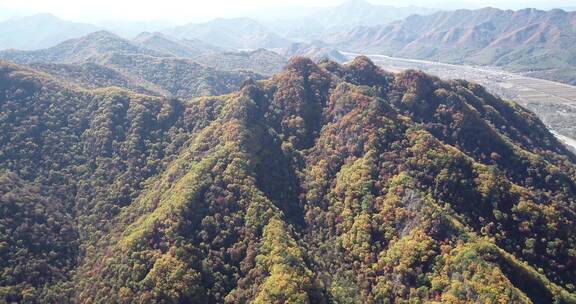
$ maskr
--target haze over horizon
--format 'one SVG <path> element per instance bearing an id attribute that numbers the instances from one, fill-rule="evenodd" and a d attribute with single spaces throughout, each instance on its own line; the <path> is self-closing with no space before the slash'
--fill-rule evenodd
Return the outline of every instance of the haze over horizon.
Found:
<path id="1" fill-rule="evenodd" d="M 188 22 L 202 22 L 217 18 L 228 18 L 256 16 L 264 12 L 268 14 L 273 13 L 280 18 L 284 15 L 294 15 L 315 8 L 336 6 L 351 0 L 277 0 L 273 1 L 259 0 L 236 1 L 224 0 L 213 0 L 208 3 L 195 1 L 183 2 L 175 0 L 164 0 L 161 6 L 151 2 L 131 0 L 118 1 L 108 0 L 103 0 L 96 2 L 88 2 L 79 7 L 73 0 L 54 0 L 50 1 L 30 0 L 0 0 L 0 21 L 18 17 L 44 13 L 48 13 L 64 19 L 74 21 L 98 23 L 107 22 L 141 22 L 160 21 L 174 24 Z M 395 0 L 364 0 L 372 4 L 396 6 L 397 7 L 416 6 L 449 10 L 466 8 L 471 9 L 486 7 L 493 7 L 503 9 L 520 9 L 528 7 L 547 10 L 553 8 L 572 9 L 576 6 L 570 1 L 566 0 L 550 1 L 532 1 L 510 0 L 501 1 L 491 0 L 468 0 L 464 1 L 436 0 L 429 1 L 417 0 L 407 2 Z"/>

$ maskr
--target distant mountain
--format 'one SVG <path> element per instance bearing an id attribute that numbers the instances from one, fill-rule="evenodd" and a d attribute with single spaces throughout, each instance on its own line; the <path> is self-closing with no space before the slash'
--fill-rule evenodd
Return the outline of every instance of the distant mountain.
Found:
<path id="1" fill-rule="evenodd" d="M 267 26 L 268 25 L 283 36 L 297 40 L 303 40 L 326 39 L 326 35 L 360 26 L 367 26 L 382 25 L 399 20 L 414 14 L 428 15 L 438 10 L 434 9 L 411 6 L 405 7 L 400 7 L 372 4 L 363 0 L 351 0 L 334 7 L 318 8 L 310 11 L 305 16 L 293 17 L 281 17 L 271 20 L 261 17 Z"/>
<path id="2" fill-rule="evenodd" d="M 183 42 L 179 44 L 156 34 L 133 42 L 106 31 L 99 31 L 80 38 L 69 40 L 49 49 L 30 51 L 7 50 L 0 52 L 0 59 L 23 64 L 30 64 L 34 68 L 54 75 L 58 79 L 89 88 L 98 88 L 110 86 L 117 86 L 143 93 L 158 95 L 166 95 L 186 99 L 196 96 L 225 94 L 237 90 L 246 79 L 261 79 L 265 77 L 252 71 L 223 71 L 200 64 L 189 58 L 177 57 L 172 53 L 188 51 L 192 54 L 192 48 Z M 151 44 L 156 50 L 146 46 Z M 158 43 L 159 39 L 166 44 Z"/>
<path id="3" fill-rule="evenodd" d="M 111 53 L 101 61 L 103 65 L 108 66 L 120 71 L 124 74 L 141 80 L 145 83 L 153 84 L 161 89 L 160 94 L 186 99 L 197 96 L 219 95 L 229 93 L 239 89 L 242 84 L 248 79 L 260 80 L 265 77 L 251 71 L 224 71 L 205 66 L 187 58 L 165 57 L 156 57 L 144 55 L 115 53 Z"/>
<path id="4" fill-rule="evenodd" d="M 16 7 L 0 5 L 0 22 L 3 22 L 12 19 L 16 19 L 21 18 L 26 16 L 30 16 L 35 14 L 35 12 L 30 10 L 30 8 L 16 8 Z"/>
<path id="5" fill-rule="evenodd" d="M 259 49 L 254 51 L 229 52 L 209 53 L 194 58 L 195 61 L 220 70 L 245 70 L 254 71 L 261 74 L 270 75 L 281 71 L 287 63 L 287 59 L 279 54 L 265 49 Z"/>
<path id="6" fill-rule="evenodd" d="M 290 43 L 287 40 L 272 32 L 268 28 L 257 22 L 248 18 L 235 18 L 231 19 L 217 19 L 204 23 L 193 23 L 165 30 L 163 32 L 174 37 L 182 39 L 197 39 L 216 46 L 226 48 L 243 49 L 272 48 L 281 47 Z"/>
<path id="7" fill-rule="evenodd" d="M 0 49 L 22 49 L 29 50 L 47 48 L 69 39 L 79 37 L 100 29 L 92 24 L 79 23 L 62 20 L 55 16 L 48 14 L 39 14 L 26 17 L 8 20 L 0 23 Z"/>
<path id="8" fill-rule="evenodd" d="M 133 54 L 110 53 L 100 58 L 99 63 L 91 62 L 67 64 L 45 63 L 33 63 L 28 65 L 35 70 L 44 72 L 63 83 L 70 84 L 90 89 L 112 87 L 124 88 L 139 93 L 158 96 L 168 96 L 180 98 L 186 100 L 193 97 L 226 94 L 239 89 L 242 83 L 248 79 L 260 80 L 265 77 L 249 70 L 241 71 L 224 71 L 205 66 L 187 58 L 165 57 L 157 57 Z"/>
<path id="9" fill-rule="evenodd" d="M 158 56 L 170 56 L 170 55 L 149 49 L 106 31 L 98 31 L 79 38 L 68 40 L 57 45 L 46 49 L 30 51 L 10 50 L 0 51 L 0 58 L 14 62 L 24 64 L 35 62 L 56 63 L 76 63 L 89 61 L 96 62 L 108 54 L 114 52 L 118 52 L 132 54 L 142 54 Z"/>
<path id="10" fill-rule="evenodd" d="M 365 52 L 375 52 L 404 57 L 434 60 L 452 63 L 483 64 L 501 66 L 514 71 L 530 72 L 534 75 L 542 75 L 552 79 L 574 83 L 574 63 L 576 59 L 576 12 L 567 12 L 559 9 L 548 11 L 525 9 L 517 11 L 486 8 L 477 10 L 463 10 L 439 12 L 428 16 L 415 15 L 391 24 L 371 27 L 358 27 L 335 39 L 344 48 Z"/>
<path id="11" fill-rule="evenodd" d="M 325 28 L 330 29 L 344 29 L 356 26 L 367 26 L 388 24 L 393 21 L 397 21 L 414 14 L 423 15 L 427 15 L 436 12 L 436 9 L 426 8 L 413 6 L 401 7 L 372 4 L 363 0 L 349 0 L 336 7 L 331 7 L 312 13 L 309 17 Z"/>
<path id="12" fill-rule="evenodd" d="M 143 32 L 149 32 L 153 33 L 177 25 L 168 21 L 103 21 L 101 22 L 97 22 L 96 25 L 106 30 L 114 33 L 123 37 L 130 39 L 134 38 Z"/>
<path id="13" fill-rule="evenodd" d="M 316 41 L 311 43 L 292 43 L 289 47 L 281 49 L 280 53 L 289 58 L 297 56 L 302 56 L 310 58 L 316 61 L 324 59 L 328 59 L 333 61 L 342 63 L 346 61 L 346 57 L 337 50 L 331 47 L 326 44 L 321 42 Z"/>
<path id="14" fill-rule="evenodd" d="M 162 53 L 178 57 L 195 57 L 207 53 L 220 52 L 222 49 L 208 44 L 197 39 L 180 40 L 158 32 L 151 33 L 147 32 L 144 32 L 135 37 L 133 41 L 149 49 Z"/>

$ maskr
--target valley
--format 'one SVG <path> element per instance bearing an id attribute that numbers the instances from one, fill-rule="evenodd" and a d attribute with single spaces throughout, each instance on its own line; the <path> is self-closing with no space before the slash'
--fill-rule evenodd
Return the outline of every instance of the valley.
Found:
<path id="1" fill-rule="evenodd" d="M 576 119 L 576 86 L 530 77 L 508 72 L 494 67 L 474 66 L 450 64 L 431 61 L 393 57 L 384 55 L 368 54 L 367 56 L 384 69 L 394 72 L 411 69 L 417 69 L 444 79 L 464 79 L 476 82 L 488 88 L 491 92 L 509 100 L 513 100 L 537 114 L 561 141 L 573 149 L 576 149 L 576 127 L 573 123 Z M 361 54 L 340 51 L 349 61 Z"/>

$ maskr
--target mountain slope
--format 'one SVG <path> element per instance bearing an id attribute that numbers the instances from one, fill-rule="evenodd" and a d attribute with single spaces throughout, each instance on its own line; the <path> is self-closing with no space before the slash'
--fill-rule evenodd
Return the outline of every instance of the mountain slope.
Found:
<path id="1" fill-rule="evenodd" d="M 244 81 L 250 78 L 257 80 L 265 78 L 261 75 L 250 71 L 226 71 L 216 69 L 202 65 L 193 60 L 185 58 L 164 57 L 157 57 L 142 55 L 132 55 L 116 53 L 106 56 L 102 61 L 103 65 L 112 67 L 125 75 L 129 75 L 141 80 L 144 83 L 150 83 L 160 88 L 160 95 L 169 95 L 184 99 L 188 99 L 192 97 L 225 94 L 237 90 Z"/>
<path id="2" fill-rule="evenodd" d="M 323 59 L 327 59 L 341 63 L 347 60 L 345 56 L 335 49 L 324 43 L 320 42 L 313 42 L 311 43 L 294 43 L 287 47 L 282 49 L 281 52 L 284 55 L 289 58 L 297 56 L 301 56 L 310 58 L 317 61 Z"/>
<path id="3" fill-rule="evenodd" d="M 351 49 L 380 52 L 396 56 L 435 60 L 453 63 L 482 64 L 497 65 L 515 71 L 531 72 L 536 75 L 567 82 L 573 82 L 572 62 L 576 56 L 576 50 L 572 47 L 576 39 L 576 13 L 559 10 L 543 11 L 532 9 L 526 9 L 517 11 L 487 8 L 476 10 L 463 10 L 440 12 L 427 16 L 411 16 L 403 20 L 391 24 L 372 27 L 359 27 L 340 37 L 342 44 Z"/>
<path id="4" fill-rule="evenodd" d="M 287 59 L 284 57 L 274 52 L 263 49 L 257 49 L 259 50 L 240 52 L 225 52 L 204 54 L 194 58 L 195 61 L 220 70 L 243 70 L 252 71 L 266 75 L 272 75 L 282 70 L 287 63 Z"/>
<path id="5" fill-rule="evenodd" d="M 157 85 L 127 74 L 107 66 L 95 63 L 87 62 L 88 63 L 68 64 L 44 63 L 35 63 L 28 65 L 35 70 L 44 72 L 63 83 L 90 89 L 113 87 L 125 88 L 135 92 L 151 95 L 156 95 L 167 94 L 167 92 Z"/>
<path id="6" fill-rule="evenodd" d="M 210 45 L 199 40 L 179 40 L 160 33 L 152 33 L 144 32 L 135 37 L 133 41 L 149 49 L 154 50 L 160 53 L 163 53 L 178 57 L 187 57 L 192 58 L 207 53 L 221 52 L 221 49 Z"/>
<path id="7" fill-rule="evenodd" d="M 96 26 L 89 24 L 78 23 L 62 20 L 50 14 L 40 14 L 16 19 L 8 20 L 0 23 L 0 49 L 25 49 L 30 50 L 51 47 L 66 40 L 79 37 L 100 30 Z"/>
<path id="8" fill-rule="evenodd" d="M 576 303 L 574 292 L 575 232 L 576 156 L 568 152 L 533 114 L 515 104 L 489 95 L 482 87 L 463 81 L 446 82 L 419 72 L 387 73 L 362 56 L 345 66 L 329 61 L 318 65 L 305 58 L 293 58 L 285 70 L 264 82 L 246 81 L 240 91 L 225 96 L 200 98 L 185 102 L 139 95 L 116 89 L 86 91 L 66 88 L 45 75 L 4 63 L 0 75 L 1 168 L 10 171 L 10 179 L 41 191 L 38 196 L 70 207 L 83 252 L 73 265 L 75 270 L 56 278 L 45 276 L 48 285 L 17 275 L 2 295 L 17 302 L 22 298 L 61 302 L 123 302 L 290 303 L 363 302 L 372 303 L 409 301 L 434 302 Z"/>

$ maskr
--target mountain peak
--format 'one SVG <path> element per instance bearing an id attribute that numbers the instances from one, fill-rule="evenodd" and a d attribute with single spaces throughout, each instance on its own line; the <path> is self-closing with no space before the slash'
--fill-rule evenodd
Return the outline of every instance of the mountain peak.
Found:
<path id="1" fill-rule="evenodd" d="M 318 67 L 310 58 L 306 57 L 297 56 L 290 59 L 288 65 L 286 66 L 286 70 L 290 70 L 305 73 L 312 69 L 317 69 Z"/>
<path id="2" fill-rule="evenodd" d="M 133 40 L 133 41 L 137 42 L 141 42 L 152 39 L 156 39 L 173 40 L 166 35 L 160 32 L 150 32 L 144 31 L 146 32 L 142 32 L 136 36 Z"/>
<path id="3" fill-rule="evenodd" d="M 120 39 L 124 40 L 124 39 L 117 35 L 109 31 L 105 30 L 100 30 L 91 33 L 81 38 L 84 39 L 90 40 L 93 39 L 100 39 L 107 38 Z"/>
<path id="4" fill-rule="evenodd" d="M 366 56 L 358 56 L 351 62 L 346 65 L 351 74 L 351 81 L 358 84 L 363 83 L 373 86 L 378 86 L 383 83 L 386 83 L 386 72 L 376 65 Z"/>
<path id="5" fill-rule="evenodd" d="M 368 67 L 371 69 L 377 68 L 376 67 L 376 66 L 370 58 L 366 56 L 362 55 L 360 56 L 355 57 L 349 65 L 351 66 Z"/>

